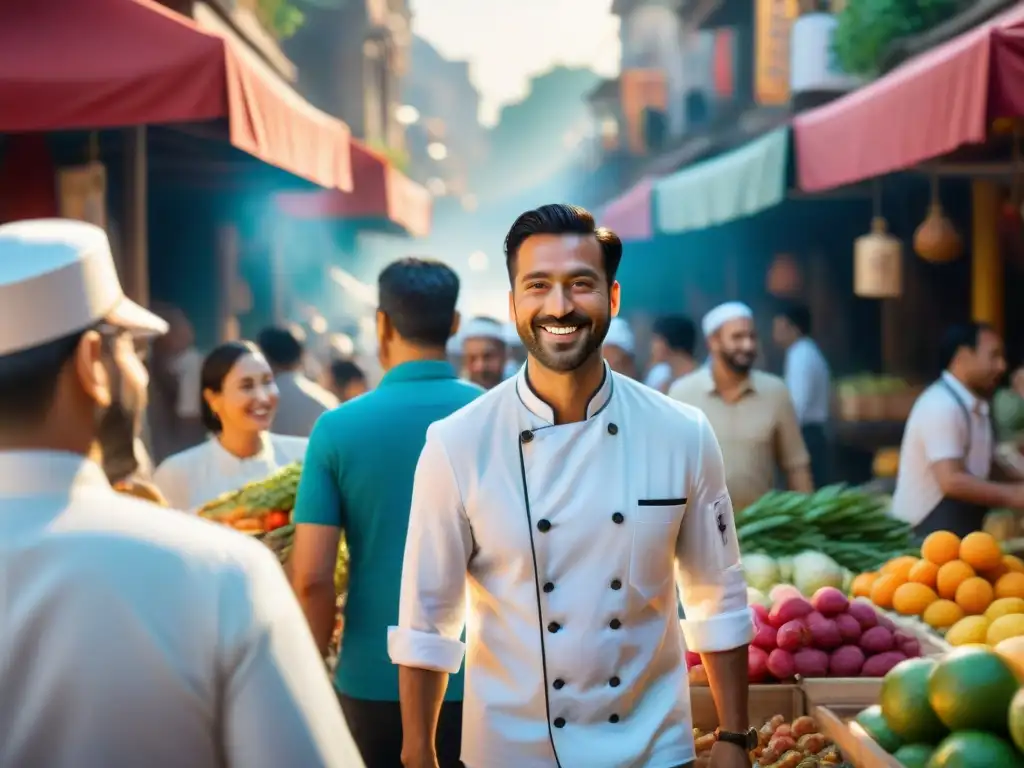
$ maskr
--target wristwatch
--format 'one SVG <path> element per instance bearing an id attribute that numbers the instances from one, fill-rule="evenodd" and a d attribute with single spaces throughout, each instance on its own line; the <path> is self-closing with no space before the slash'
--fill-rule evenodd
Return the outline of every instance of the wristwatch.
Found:
<path id="1" fill-rule="evenodd" d="M 723 730 L 718 730 L 718 740 L 733 744 L 743 749 L 748 752 L 756 748 L 759 744 L 758 731 L 752 727 L 745 732 L 735 732 Z"/>

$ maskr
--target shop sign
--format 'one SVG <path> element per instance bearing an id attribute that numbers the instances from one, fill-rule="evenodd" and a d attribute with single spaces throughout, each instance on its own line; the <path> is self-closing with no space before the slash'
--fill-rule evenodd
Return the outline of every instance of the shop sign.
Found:
<path id="1" fill-rule="evenodd" d="M 829 13 L 815 13 L 802 16 L 793 23 L 790 44 L 790 89 L 793 94 L 814 91 L 851 91 L 858 86 L 860 80 L 843 72 L 834 53 L 833 38 L 837 24 L 836 16 Z"/>
<path id="2" fill-rule="evenodd" d="M 58 188 L 60 212 L 61 217 L 92 223 L 106 230 L 107 224 L 107 209 L 106 198 L 107 180 L 105 166 L 97 161 L 84 165 L 58 169 Z"/>
<path id="3" fill-rule="evenodd" d="M 899 297 L 902 293 L 902 245 L 899 239 L 888 233 L 884 219 L 876 218 L 872 223 L 872 229 L 870 233 L 857 238 L 854 249 L 854 292 L 858 297 L 879 299 Z"/>
<path id="4" fill-rule="evenodd" d="M 790 35 L 792 26 L 799 13 L 799 0 L 756 0 L 755 35 L 755 99 L 761 105 L 779 105 L 788 103 L 790 96 Z"/>

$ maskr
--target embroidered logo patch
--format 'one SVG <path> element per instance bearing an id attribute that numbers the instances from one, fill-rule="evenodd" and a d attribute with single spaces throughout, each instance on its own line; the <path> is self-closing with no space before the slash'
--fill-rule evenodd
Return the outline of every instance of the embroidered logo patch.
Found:
<path id="1" fill-rule="evenodd" d="M 716 516 L 716 521 L 722 542 L 723 546 L 727 545 L 728 541 L 727 533 L 728 529 L 725 519 L 725 515 L 728 510 L 727 498 L 719 498 L 714 503 L 714 508 Z"/>

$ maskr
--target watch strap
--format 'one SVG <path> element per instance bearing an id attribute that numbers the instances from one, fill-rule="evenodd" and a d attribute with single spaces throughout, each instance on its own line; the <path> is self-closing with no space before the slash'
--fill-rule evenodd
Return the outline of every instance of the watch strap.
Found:
<path id="1" fill-rule="evenodd" d="M 747 751 L 754 749 L 758 743 L 757 729 L 751 728 L 744 732 L 736 732 L 719 729 L 718 734 L 718 739 L 727 743 L 733 744 Z"/>

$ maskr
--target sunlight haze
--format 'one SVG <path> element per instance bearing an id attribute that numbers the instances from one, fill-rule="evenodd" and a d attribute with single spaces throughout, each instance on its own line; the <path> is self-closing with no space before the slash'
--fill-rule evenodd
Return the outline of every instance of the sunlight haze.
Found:
<path id="1" fill-rule="evenodd" d="M 611 0 L 413 0 L 414 31 L 433 45 L 447 58 L 470 61 L 472 78 L 482 97 L 480 120 L 489 126 L 496 122 L 501 107 L 525 97 L 530 78 L 557 65 L 588 66 L 603 76 L 615 75 L 619 65 L 618 18 L 610 14 Z"/>

